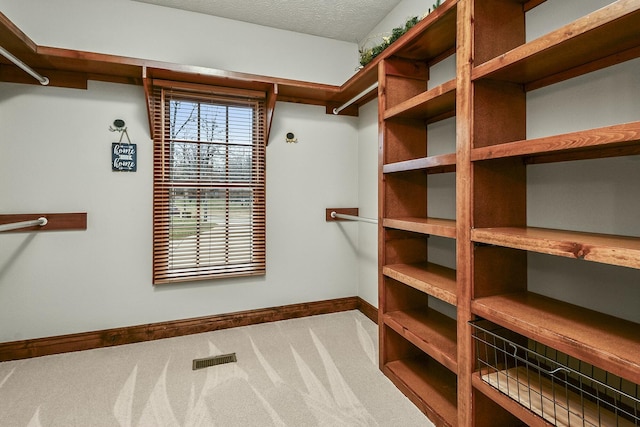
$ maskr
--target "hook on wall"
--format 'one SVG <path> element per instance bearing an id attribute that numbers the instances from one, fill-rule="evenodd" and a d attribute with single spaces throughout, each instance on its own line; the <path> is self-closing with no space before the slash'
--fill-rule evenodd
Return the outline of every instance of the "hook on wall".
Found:
<path id="1" fill-rule="evenodd" d="M 130 145 L 131 142 L 127 131 L 127 130 L 125 121 L 121 119 L 118 119 L 114 120 L 113 124 L 109 126 L 109 130 L 112 132 L 119 132 L 121 133 L 119 143 L 121 143 L 123 135 L 126 135 Z"/>
<path id="2" fill-rule="evenodd" d="M 116 119 L 115 121 L 114 119 L 113 125 L 109 127 L 109 130 L 113 132 L 118 131 L 122 132 L 124 128 L 125 131 L 126 129 L 126 124 L 124 120 L 120 119 Z"/>
<path id="3" fill-rule="evenodd" d="M 298 142 L 297 138 L 296 138 L 294 133 L 290 132 L 289 131 L 286 135 L 286 142 L 289 143 L 296 143 Z"/>

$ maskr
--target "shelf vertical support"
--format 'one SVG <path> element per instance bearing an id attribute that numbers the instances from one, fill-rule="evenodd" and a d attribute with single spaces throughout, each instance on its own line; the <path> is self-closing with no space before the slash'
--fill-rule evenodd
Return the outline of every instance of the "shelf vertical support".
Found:
<path id="1" fill-rule="evenodd" d="M 457 30 L 456 99 L 456 222 L 457 229 L 456 250 L 457 309 L 458 383 L 457 405 L 458 406 L 458 426 L 474 426 L 472 374 L 474 370 L 474 360 L 472 356 L 472 333 L 468 322 L 472 319 L 471 308 L 473 273 L 472 262 L 473 248 L 470 236 L 470 230 L 472 226 L 471 205 L 472 207 L 471 171 L 470 158 L 473 120 L 471 70 L 473 62 L 473 0 L 459 0 L 457 8 Z"/>

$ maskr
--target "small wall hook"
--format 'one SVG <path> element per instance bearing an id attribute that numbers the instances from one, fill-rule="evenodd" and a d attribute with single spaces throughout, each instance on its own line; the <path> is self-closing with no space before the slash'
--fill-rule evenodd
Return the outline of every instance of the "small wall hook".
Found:
<path id="1" fill-rule="evenodd" d="M 121 132 L 126 131 L 126 124 L 124 120 L 120 119 L 115 119 L 112 126 L 109 126 L 109 130 L 113 132 Z"/>
<path id="2" fill-rule="evenodd" d="M 286 142 L 289 143 L 297 143 L 298 141 L 294 134 L 295 133 L 289 132 L 286 135 Z"/>

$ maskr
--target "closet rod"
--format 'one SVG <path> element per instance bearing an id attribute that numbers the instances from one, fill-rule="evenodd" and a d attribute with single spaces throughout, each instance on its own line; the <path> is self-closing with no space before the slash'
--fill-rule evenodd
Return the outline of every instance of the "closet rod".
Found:
<path id="1" fill-rule="evenodd" d="M 38 73 L 12 54 L 2 47 L 0 45 L 0 53 L 2 55 L 24 71 L 36 79 L 43 85 L 49 85 L 49 79 L 43 76 Z"/>
<path id="2" fill-rule="evenodd" d="M 45 217 L 41 217 L 35 220 L 26 221 L 4 224 L 0 225 L 0 232 L 8 231 L 36 226 L 43 226 L 47 224 L 48 220 Z"/>
<path id="3" fill-rule="evenodd" d="M 368 88 L 366 89 L 362 92 L 339 107 L 333 109 L 333 114 L 337 115 L 338 114 L 343 110 L 351 105 L 355 102 L 361 99 L 372 91 L 378 87 L 378 82 L 376 82 Z"/>
<path id="4" fill-rule="evenodd" d="M 344 214 L 340 214 L 334 211 L 332 211 L 330 217 L 336 219 L 336 218 L 343 219 L 357 221 L 366 222 L 376 224 L 379 222 L 375 219 L 368 218 L 350 215 Z"/>

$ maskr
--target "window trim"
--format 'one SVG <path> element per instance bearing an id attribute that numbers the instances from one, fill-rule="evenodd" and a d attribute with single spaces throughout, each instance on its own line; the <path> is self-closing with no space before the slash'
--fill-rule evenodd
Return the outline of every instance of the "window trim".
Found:
<path id="1" fill-rule="evenodd" d="M 150 108 L 152 119 L 154 151 L 153 230 L 153 284 L 160 284 L 234 277 L 262 275 L 266 274 L 266 147 L 269 119 L 266 92 L 187 83 L 170 82 L 163 80 L 153 80 L 151 87 Z M 249 184 L 240 186 L 252 188 L 253 196 L 250 227 L 251 233 L 251 261 L 242 265 L 220 264 L 184 269 L 174 271 L 169 267 L 170 235 L 171 178 L 167 176 L 171 170 L 170 157 L 171 137 L 169 133 L 170 121 L 167 97 L 174 94 L 191 102 L 213 102 L 217 104 L 240 105 L 253 105 L 254 117 L 252 128 L 255 134 L 251 148 L 252 152 L 251 177 Z"/>

